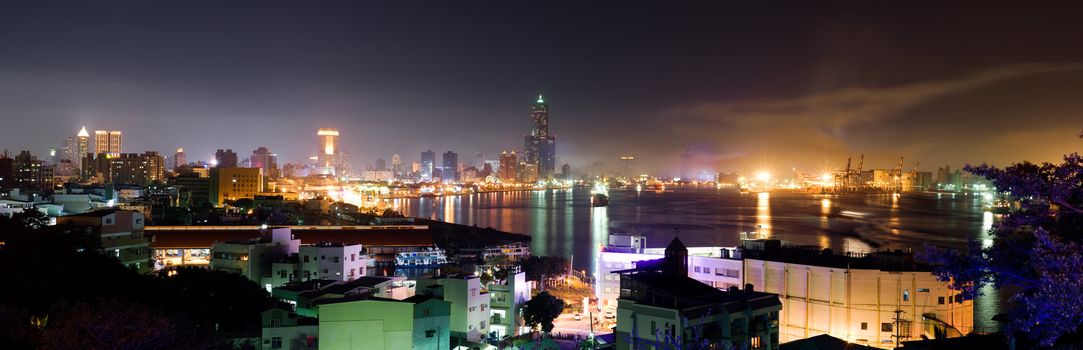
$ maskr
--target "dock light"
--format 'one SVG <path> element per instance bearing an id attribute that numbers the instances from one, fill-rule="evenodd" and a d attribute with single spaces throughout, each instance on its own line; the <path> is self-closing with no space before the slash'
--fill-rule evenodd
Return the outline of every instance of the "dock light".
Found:
<path id="1" fill-rule="evenodd" d="M 833 176 L 829 173 L 825 173 L 821 175 L 821 180 L 824 182 L 830 182 L 833 178 Z"/>
<path id="2" fill-rule="evenodd" d="M 771 176 L 767 171 L 760 171 L 755 174 L 756 179 L 762 182 L 766 182 L 770 180 Z"/>

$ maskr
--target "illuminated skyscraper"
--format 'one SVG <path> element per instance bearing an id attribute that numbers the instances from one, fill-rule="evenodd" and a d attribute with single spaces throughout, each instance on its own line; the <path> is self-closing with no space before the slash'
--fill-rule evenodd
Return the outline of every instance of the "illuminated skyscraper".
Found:
<path id="1" fill-rule="evenodd" d="M 187 165 L 186 156 L 183 148 L 177 148 L 174 157 L 174 166 L 177 168 Z M 170 170 L 176 170 L 175 169 Z"/>
<path id="2" fill-rule="evenodd" d="M 527 164 L 532 164 L 537 165 L 538 173 L 540 177 L 548 177 L 554 174 L 555 168 L 555 136 L 551 135 L 549 131 L 549 106 L 544 100 L 540 94 L 535 104 L 531 106 L 531 117 L 533 124 L 533 128 L 530 134 L 524 136 L 524 147 L 523 162 Z"/>
<path id="3" fill-rule="evenodd" d="M 230 149 L 223 150 L 218 148 L 215 155 L 215 166 L 221 168 L 236 168 L 238 164 L 238 157 L 236 153 Z"/>
<path id="4" fill-rule="evenodd" d="M 435 162 L 435 153 L 431 150 L 429 150 L 421 153 L 421 168 L 419 169 L 420 177 L 422 181 L 431 181 L 433 177 Z"/>
<path id="5" fill-rule="evenodd" d="M 263 171 L 263 175 L 273 179 L 277 177 L 277 154 L 271 153 L 267 147 L 260 147 L 254 150 L 250 158 L 250 166 L 253 168 L 261 168 Z"/>
<path id="6" fill-rule="evenodd" d="M 391 159 L 391 168 L 394 178 L 402 178 L 406 176 L 408 172 L 408 167 L 403 164 L 400 154 L 394 154 Z"/>
<path id="7" fill-rule="evenodd" d="M 122 139 L 121 131 L 95 130 L 95 149 L 94 153 L 98 154 L 105 153 L 114 156 L 118 156 L 121 152 L 121 137 Z"/>
<path id="8" fill-rule="evenodd" d="M 442 163 L 441 178 L 445 181 L 458 181 L 460 177 L 458 166 L 458 154 L 451 151 L 447 151 L 442 156 Z"/>
<path id="9" fill-rule="evenodd" d="M 339 155 L 339 132 L 337 129 L 325 128 L 321 128 L 316 132 L 319 139 L 319 147 L 317 157 L 317 163 L 321 173 L 334 175 L 336 166 L 340 164 Z"/>
<path id="10" fill-rule="evenodd" d="M 518 163 L 517 156 L 513 150 L 510 154 L 506 151 L 503 151 L 500 157 L 498 173 L 500 180 L 507 182 L 513 182 L 516 180 L 518 172 Z"/>
<path id="11" fill-rule="evenodd" d="M 77 143 L 78 141 L 77 150 L 77 158 L 82 159 L 89 151 L 89 134 L 84 126 L 80 130 L 77 135 Z M 80 163 L 81 166 L 81 160 Z"/>

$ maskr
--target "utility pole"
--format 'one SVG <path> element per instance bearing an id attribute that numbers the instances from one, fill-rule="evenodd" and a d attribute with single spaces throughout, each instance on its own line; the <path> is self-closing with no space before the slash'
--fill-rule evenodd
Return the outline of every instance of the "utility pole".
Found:
<path id="1" fill-rule="evenodd" d="M 894 319 L 895 327 L 895 336 L 894 334 L 895 342 L 895 348 L 898 348 L 899 346 L 901 336 L 899 327 L 901 322 L 901 318 L 900 317 L 903 310 L 899 309 L 894 311 L 896 315 Z"/>

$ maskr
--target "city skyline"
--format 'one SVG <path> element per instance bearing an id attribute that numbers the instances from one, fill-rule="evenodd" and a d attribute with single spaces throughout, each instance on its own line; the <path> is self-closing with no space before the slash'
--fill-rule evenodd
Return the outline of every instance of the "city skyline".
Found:
<path id="1" fill-rule="evenodd" d="M 892 167 L 899 156 L 931 166 L 987 162 L 1003 165 L 1015 160 L 1050 161 L 1079 148 L 1079 123 L 1083 49 L 1069 43 L 1083 32 L 1075 22 L 1079 8 L 1030 8 L 1043 15 L 1016 19 L 1016 8 L 942 8 L 938 15 L 887 5 L 854 6 L 842 17 L 823 7 L 776 9 L 753 5 L 628 5 L 614 15 L 606 4 L 535 4 L 528 11 L 495 3 L 470 6 L 438 5 L 421 11 L 407 6 L 338 4 L 300 10 L 282 4 L 262 4 L 257 12 L 246 6 L 219 4 L 215 16 L 200 8 L 160 3 L 125 6 L 125 17 L 109 6 L 40 7 L 34 4 L 5 5 L 0 14 L 0 41 L 9 43 L 12 54 L 0 57 L 3 120 L 48 122 L 49 128 L 13 121 L 0 130 L 3 148 L 45 154 L 84 124 L 91 130 L 122 130 L 127 151 L 187 149 L 190 160 L 208 160 L 217 148 L 247 150 L 266 145 L 287 162 L 313 157 L 310 136 L 312 127 L 337 128 L 343 133 L 342 146 L 359 165 L 396 154 L 413 156 L 427 149 L 494 155 L 505 149 L 517 149 L 530 125 L 528 99 L 542 92 L 553 105 L 552 133 L 560 138 L 557 164 L 617 163 L 618 156 L 632 155 L 645 172 L 676 176 L 685 148 L 695 154 L 698 167 L 727 172 L 759 167 L 812 169 L 843 166 L 846 158 L 864 154 L 872 167 Z M 148 48 L 133 53 L 124 47 Z"/>

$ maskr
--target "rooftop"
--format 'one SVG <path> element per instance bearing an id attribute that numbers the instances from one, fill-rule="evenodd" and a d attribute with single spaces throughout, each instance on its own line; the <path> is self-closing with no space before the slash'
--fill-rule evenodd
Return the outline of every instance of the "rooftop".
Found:
<path id="1" fill-rule="evenodd" d="M 417 247 L 431 246 L 434 244 L 432 235 L 426 226 L 389 227 L 385 226 L 290 226 L 294 238 L 301 240 L 302 244 L 315 244 L 321 242 L 334 242 L 340 244 L 361 244 L 365 246 L 394 246 Z M 149 245 L 153 248 L 209 248 L 216 242 L 245 241 L 261 238 L 261 226 L 147 226 L 144 231 L 154 235 L 154 240 Z"/>
<path id="2" fill-rule="evenodd" d="M 871 252 L 873 253 L 836 253 L 829 249 L 824 249 L 817 246 L 795 246 L 783 245 L 777 240 L 747 240 L 742 242 L 741 256 L 745 259 L 751 259 L 847 269 L 872 269 L 888 271 L 932 271 L 932 267 L 914 260 L 914 253 L 900 250 Z"/>

